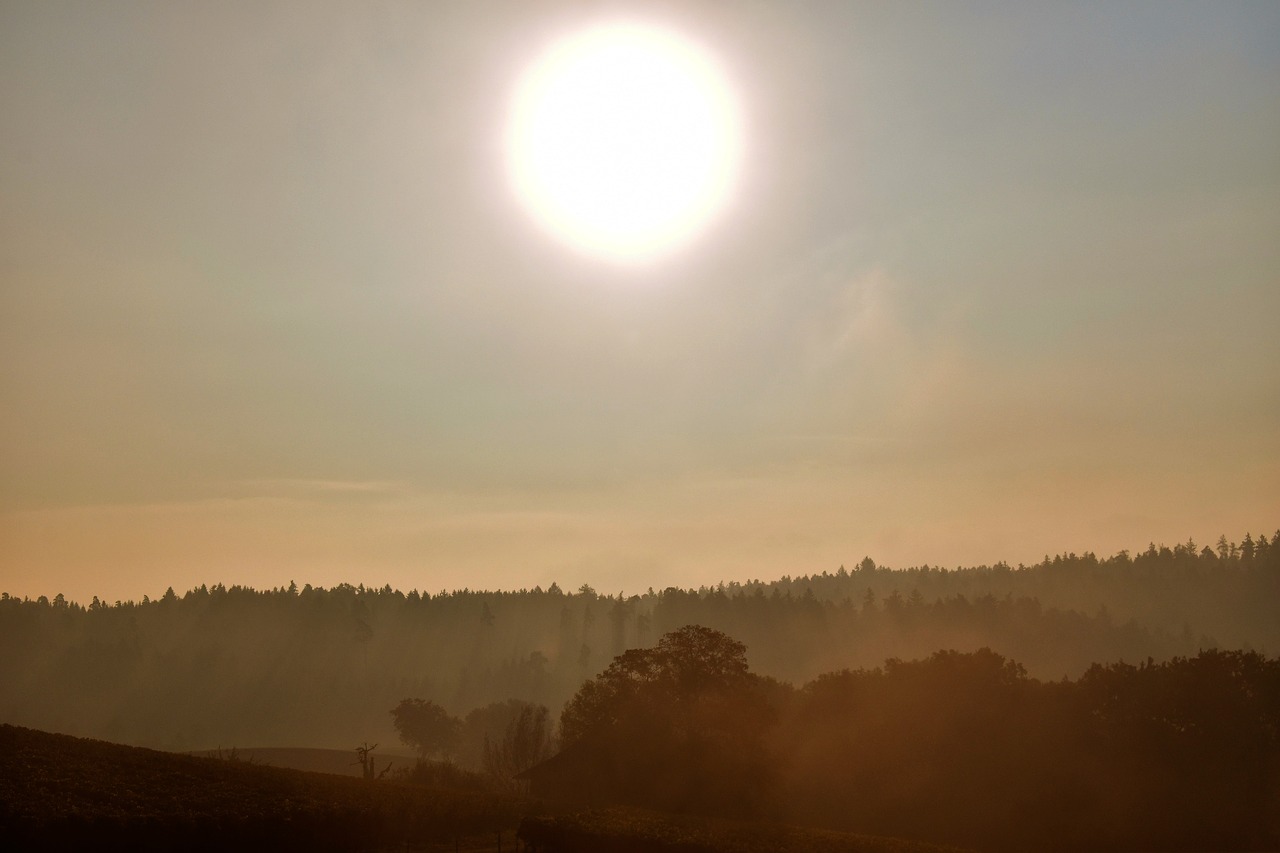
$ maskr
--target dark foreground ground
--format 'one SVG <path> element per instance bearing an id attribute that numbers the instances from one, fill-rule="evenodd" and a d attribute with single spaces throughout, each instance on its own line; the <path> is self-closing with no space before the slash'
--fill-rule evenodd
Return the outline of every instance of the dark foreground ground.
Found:
<path id="1" fill-rule="evenodd" d="M 20 850 L 440 850 L 514 850 L 518 847 L 548 853 L 936 853 L 944 849 L 911 841 L 689 817 L 676 817 L 628 809 L 604 809 L 572 815 L 534 800 L 501 794 L 432 789 L 396 781 L 370 781 L 208 757 L 186 756 L 0 724 L 0 848 Z"/>
<path id="2" fill-rule="evenodd" d="M 361 779 L 212 758 L 174 754 L 0 725 L 0 848 L 16 850 L 143 850 L 470 851 L 523 848 L 551 853 L 755 853 L 934 853 L 946 849 L 916 842 L 768 825 L 672 816 L 634 810 L 614 809 L 560 815 L 541 802 L 501 794 L 433 789 L 396 781 L 367 782 Z"/>
<path id="3" fill-rule="evenodd" d="M 551 853 L 649 853 L 654 850 L 669 853 L 944 853 L 959 849 L 906 840 L 832 832 L 798 827 L 676 816 L 631 809 L 612 808 L 554 817 L 528 817 L 521 823 L 518 836 L 529 850 Z"/>
<path id="4" fill-rule="evenodd" d="M 356 778 L 161 752 L 7 726 L 0 726 L 0 826 L 7 849 L 56 850 L 377 850 L 441 844 L 468 837 L 494 838 L 502 831 L 512 845 L 519 819 L 537 808 L 510 796 L 460 791 L 443 792 L 401 782 L 368 782 Z"/>

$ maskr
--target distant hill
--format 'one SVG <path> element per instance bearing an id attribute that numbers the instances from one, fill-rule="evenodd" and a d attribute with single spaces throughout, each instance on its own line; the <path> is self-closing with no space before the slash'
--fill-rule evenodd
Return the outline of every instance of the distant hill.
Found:
<path id="1" fill-rule="evenodd" d="M 361 778 L 362 770 L 354 749 L 347 750 L 297 747 L 260 747 L 242 748 L 234 747 L 229 749 L 221 748 L 190 753 L 197 756 L 232 761 L 240 761 L 258 765 Z M 380 749 L 374 752 L 376 770 L 380 773 L 389 766 L 393 769 L 412 767 L 415 761 L 414 753 L 401 749 Z"/>

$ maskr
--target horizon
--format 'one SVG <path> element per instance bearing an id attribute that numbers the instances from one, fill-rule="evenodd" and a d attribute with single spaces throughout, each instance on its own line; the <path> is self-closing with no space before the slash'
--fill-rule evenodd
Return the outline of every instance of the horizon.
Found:
<path id="1" fill-rule="evenodd" d="M 1192 538 L 1172 544 L 1151 541 L 1145 549 L 1121 549 L 1110 554 L 1089 549 L 1044 554 L 1040 560 L 1032 562 L 999 560 L 990 563 L 949 565 L 937 563 L 896 566 L 878 563 L 868 554 L 857 562 L 842 563 L 834 570 L 827 568 L 818 571 L 737 578 L 726 578 L 696 585 L 669 584 L 662 587 L 651 585 L 629 593 L 623 587 L 616 596 L 610 589 L 597 589 L 586 581 L 579 585 L 560 584 L 558 580 L 517 587 L 443 587 L 437 590 L 355 580 L 339 580 L 328 585 L 290 578 L 288 583 L 258 586 L 207 580 L 182 590 L 171 585 L 159 594 L 144 593 L 138 597 L 109 599 L 93 594 L 80 598 L 68 596 L 64 592 L 14 593 L 7 589 L 0 589 L 0 595 L 10 599 L 35 602 L 42 598 L 51 601 L 61 594 L 66 604 L 86 607 L 95 600 L 104 606 L 156 603 L 171 591 L 180 599 L 189 594 L 218 588 L 263 593 L 288 591 L 291 587 L 299 592 L 309 589 L 328 591 L 345 588 L 361 590 L 367 593 L 383 593 L 388 589 L 395 595 L 418 595 L 425 599 L 470 594 L 478 595 L 551 593 L 553 588 L 565 596 L 585 594 L 604 599 L 626 600 L 658 595 L 670 589 L 699 594 L 730 589 L 747 589 L 854 575 L 869 560 L 871 570 L 905 574 L 925 571 L 957 573 L 1005 568 L 1013 572 L 1034 570 L 1062 560 L 1094 560 L 1099 563 L 1130 562 L 1141 556 L 1168 551 L 1180 553 L 1193 543 L 1196 555 L 1208 551 L 1218 553 L 1225 544 L 1233 555 L 1246 540 L 1252 544 L 1265 539 L 1274 547 L 1280 536 L 1279 528 L 1270 537 L 1260 532 L 1256 540 L 1249 531 L 1237 542 L 1223 534 L 1217 540 L 1200 542 Z"/>

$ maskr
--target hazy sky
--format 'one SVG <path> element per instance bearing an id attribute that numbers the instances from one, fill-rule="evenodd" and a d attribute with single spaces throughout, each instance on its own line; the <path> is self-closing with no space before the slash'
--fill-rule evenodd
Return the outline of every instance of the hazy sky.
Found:
<path id="1" fill-rule="evenodd" d="M 1117 549 L 1275 529 L 1280 511 L 1280 3 L 910 3 L 514 3 L 2 2 L 0 29 L 0 589 L 21 595 L 128 598 L 206 583 L 359 583 L 426 589 L 591 584 L 607 592 L 833 570 L 868 555 L 889 566 L 1035 561 L 1048 552 Z M 640 269 L 586 258 L 549 239 L 516 202 L 503 166 L 502 134 L 516 77 L 555 36 L 622 13 L 675 28 L 711 49 L 740 91 L 746 124 L 744 172 L 731 205 L 685 251 Z"/>

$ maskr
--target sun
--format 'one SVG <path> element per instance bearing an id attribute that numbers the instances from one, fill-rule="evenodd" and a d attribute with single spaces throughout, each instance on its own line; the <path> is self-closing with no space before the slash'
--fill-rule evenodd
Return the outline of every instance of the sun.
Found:
<path id="1" fill-rule="evenodd" d="M 627 263 L 644 262 L 668 253 L 688 242 L 727 204 L 738 178 L 743 154 L 742 116 L 737 96 L 724 73 L 705 49 L 673 31 L 637 23 L 599 24 L 554 42 L 518 80 L 506 134 L 507 165 L 518 199 L 546 229 L 582 252 L 609 260 Z"/>

